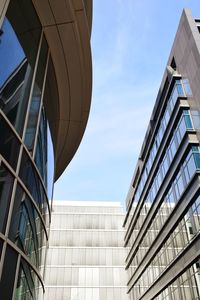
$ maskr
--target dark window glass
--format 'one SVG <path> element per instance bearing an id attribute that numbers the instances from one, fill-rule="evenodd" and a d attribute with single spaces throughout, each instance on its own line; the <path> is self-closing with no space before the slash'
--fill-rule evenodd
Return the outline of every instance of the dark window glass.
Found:
<path id="1" fill-rule="evenodd" d="M 25 151 L 24 150 L 22 157 L 21 166 L 19 175 L 35 201 L 37 204 L 43 216 L 45 216 L 45 215 L 47 211 L 47 201 L 42 184 L 41 183 L 38 175 L 30 159 Z"/>
<path id="2" fill-rule="evenodd" d="M 0 154 L 8 161 L 11 166 L 15 169 L 17 165 L 20 146 L 20 145 L 18 140 L 9 126 L 6 122 L 2 117 L 0 114 L 0 133 L 1 131 L 0 138 Z"/>
<path id="3" fill-rule="evenodd" d="M 13 290 L 14 286 L 15 275 L 17 262 L 18 255 L 17 254 L 11 247 L 7 246 L 4 261 L 2 274 L 0 284 L 0 295 L 2 300 L 5 299 L 10 300 L 8 299 L 12 299 Z"/>
<path id="4" fill-rule="evenodd" d="M 36 286 L 35 286 L 34 282 L 36 282 L 36 276 L 27 263 L 22 259 L 19 271 L 17 285 L 15 293 L 15 299 L 18 300 L 25 300 L 36 299 L 36 294 L 35 290 Z"/>
<path id="5" fill-rule="evenodd" d="M 28 0 L 16 1 L 18 0 L 11 0 L 1 29 L 2 33 L 0 39 L 0 63 L 1 67 L 0 72 L 0 107 L 20 134 L 21 134 L 23 127 L 27 106 L 35 60 L 40 36 L 41 28 L 40 24 L 32 4 L 32 1 Z"/>
<path id="6" fill-rule="evenodd" d="M 24 271 L 24 272 L 27 282 L 29 289 L 30 290 L 32 295 L 34 299 L 36 298 L 35 295 L 35 288 L 36 288 L 35 284 L 36 280 L 34 279 L 36 279 L 36 275 L 35 274 L 31 269 L 27 263 L 22 259 L 22 267 Z"/>
<path id="7" fill-rule="evenodd" d="M 23 300 L 27 299 L 28 300 L 33 299 L 27 281 L 25 274 L 22 267 L 21 267 L 19 271 L 18 279 L 17 284 L 16 290 L 15 293 L 15 300 Z"/>
<path id="8" fill-rule="evenodd" d="M 44 73 L 45 73 L 46 63 L 48 48 L 47 43 L 45 37 L 43 37 L 38 64 L 34 86 L 33 91 L 31 103 L 29 114 L 28 122 L 26 132 L 25 139 L 25 143 L 30 151 L 32 151 L 33 150 L 35 135 L 37 125 L 40 106 L 42 89 L 43 85 Z"/>
<path id="9" fill-rule="evenodd" d="M 37 145 L 36 150 L 35 161 L 42 178 L 45 184 L 46 187 L 47 183 L 47 122 L 44 111 L 43 109 L 42 111 L 40 123 L 38 135 Z"/>
<path id="10" fill-rule="evenodd" d="M 10 205 L 11 195 L 12 194 L 13 182 L 14 180 L 12 176 L 2 164 L 0 167 L 0 232 L 5 232 L 7 222 L 7 218 Z"/>
<path id="11" fill-rule="evenodd" d="M 18 245 L 25 254 L 29 257 L 33 264 L 39 265 L 40 261 L 39 253 L 40 248 L 44 245 L 45 240 L 44 239 L 44 229 L 42 223 L 36 210 L 34 206 L 29 198 L 25 193 L 19 185 L 17 188 L 14 204 L 12 215 L 11 223 L 10 227 L 9 238 Z"/>
<path id="12" fill-rule="evenodd" d="M 54 157 L 53 144 L 52 142 L 50 130 L 47 121 L 44 111 L 43 109 L 42 111 L 39 130 L 37 143 L 35 159 L 35 162 L 47 188 L 48 199 L 51 200 L 52 196 L 53 183 L 54 175 Z"/>
<path id="13" fill-rule="evenodd" d="M 184 117 L 184 118 L 187 130 L 188 129 L 192 129 L 193 128 L 191 120 L 189 113 L 189 111 L 185 110 L 183 111 Z"/>
<path id="14" fill-rule="evenodd" d="M 199 169 L 200 169 L 200 155 L 199 150 L 197 146 L 193 146 L 192 149 L 195 162 L 196 168 Z"/>
<path id="15" fill-rule="evenodd" d="M 0 239 L 0 260 L 1 262 L 1 257 L 3 245 L 3 240 Z"/>

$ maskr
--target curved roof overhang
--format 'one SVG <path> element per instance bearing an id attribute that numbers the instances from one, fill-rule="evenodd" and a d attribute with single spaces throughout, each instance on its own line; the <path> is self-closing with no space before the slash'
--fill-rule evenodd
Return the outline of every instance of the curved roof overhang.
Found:
<path id="1" fill-rule="evenodd" d="M 92 17 L 92 0 L 70 0 L 72 1 L 61 0 L 57 1 L 53 0 L 32 0 L 36 9 L 42 25 L 46 38 L 48 42 L 55 71 L 58 92 L 58 96 L 53 105 L 46 104 L 46 108 L 54 146 L 55 158 L 55 180 L 57 180 L 71 160 L 75 153 L 80 143 L 85 130 L 89 114 L 91 101 L 92 79 L 92 69 L 90 40 Z"/>

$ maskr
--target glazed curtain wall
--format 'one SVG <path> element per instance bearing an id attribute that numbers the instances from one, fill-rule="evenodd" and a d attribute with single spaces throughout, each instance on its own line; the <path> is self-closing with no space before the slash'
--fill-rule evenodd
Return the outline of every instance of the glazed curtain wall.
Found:
<path id="1" fill-rule="evenodd" d="M 154 140 L 157 140 L 157 147 L 152 146 L 149 157 L 152 156 L 152 164 L 149 168 L 149 158 L 145 161 L 141 177 L 138 181 L 135 193 L 132 198 L 132 207 L 126 221 L 126 226 L 127 232 L 125 238 L 125 243 L 130 249 L 126 261 L 126 269 L 128 269 L 129 277 L 128 285 L 131 299 L 148 299 L 152 297 L 153 286 L 157 288 L 157 292 L 153 293 L 161 294 L 155 299 L 196 299 L 194 295 L 199 295 L 199 268 L 198 257 L 194 257 L 193 266 L 188 265 L 188 270 L 176 280 L 170 268 L 173 263 L 177 270 L 182 271 L 178 261 L 184 253 L 189 253 L 190 245 L 198 240 L 199 234 L 199 181 L 200 159 L 200 149 L 195 125 L 200 118 L 195 113 L 195 123 L 193 117 L 193 112 L 189 105 L 191 100 L 192 94 L 188 80 L 179 79 L 171 82 L 172 86 L 172 93 L 166 96 L 166 107 L 163 108 L 164 116 L 159 119 L 157 125 L 158 130 L 155 134 Z M 165 290 L 161 293 L 160 287 L 161 277 L 165 275 Z M 175 101 L 170 112 L 165 115 L 173 98 Z M 174 280 L 173 284 L 167 286 L 166 276 Z M 161 127 L 165 129 L 158 142 L 158 138 Z M 185 277 L 191 273 L 194 279 Z M 196 194 L 191 192 L 196 189 Z"/>
<path id="2" fill-rule="evenodd" d="M 0 266 L 0 294 L 2 299 L 36 299 L 37 294 L 35 289 L 42 280 L 41 276 L 38 270 L 43 261 L 42 248 L 46 243 L 49 224 L 50 209 L 49 204 L 52 194 L 54 171 L 54 157 L 51 136 L 43 104 L 46 96 L 52 94 L 48 92 L 53 66 L 47 43 L 31 0 L 11 0 L 8 7 L 0 32 L 0 156 L 0 253 L 1 257 Z"/>

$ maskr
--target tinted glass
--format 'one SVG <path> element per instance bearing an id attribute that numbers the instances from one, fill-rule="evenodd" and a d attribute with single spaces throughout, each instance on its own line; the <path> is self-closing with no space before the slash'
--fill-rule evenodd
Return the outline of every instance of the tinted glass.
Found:
<path id="1" fill-rule="evenodd" d="M 7 218 L 9 209 L 12 191 L 13 185 L 13 181 L 14 181 L 12 176 L 8 171 L 2 164 L 0 167 L 0 232 L 5 232 L 7 222 Z"/>
<path id="2" fill-rule="evenodd" d="M 38 250 L 38 243 L 37 236 L 35 219 L 34 214 L 34 209 L 28 198 L 21 188 L 18 186 L 17 188 L 13 210 L 10 228 L 9 236 L 12 241 L 16 243 L 21 250 L 29 257 L 33 264 L 38 265 L 39 260 L 37 256 Z"/>
<path id="3" fill-rule="evenodd" d="M 34 142 L 36 129 L 37 125 L 40 106 L 42 90 L 43 86 L 44 75 L 46 66 L 47 55 L 48 49 L 47 43 L 45 38 L 43 36 L 43 39 L 39 58 L 35 81 L 33 91 L 31 103 L 29 114 L 28 122 L 27 126 L 25 139 L 25 143 L 30 151 L 34 150 L 33 149 Z"/>
<path id="4" fill-rule="evenodd" d="M 7 245 L 3 268 L 2 275 L 0 283 L 1 299 L 12 299 L 13 289 L 15 277 L 16 267 L 17 263 L 17 259 L 18 255 L 17 254 L 13 249 L 8 246 Z"/>
<path id="5" fill-rule="evenodd" d="M 35 299 L 35 295 L 34 286 L 35 288 L 34 282 L 34 278 L 35 276 L 26 262 L 25 262 L 22 258 L 19 272 L 18 277 L 17 285 L 15 293 L 15 300 L 26 300 Z"/>
<path id="6" fill-rule="evenodd" d="M 15 135 L 1 115 L 0 116 L 0 133 L 1 131 L 0 138 L 0 154 L 8 161 L 11 166 L 15 169 L 17 165 L 18 158 L 20 146 L 19 142 Z"/>
<path id="7" fill-rule="evenodd" d="M 53 143 L 51 137 L 51 135 L 50 130 L 48 125 L 47 132 L 47 154 L 48 158 L 47 159 L 47 191 L 49 200 L 53 199 L 52 198 L 53 191 L 54 173 L 54 156 Z"/>
<path id="8" fill-rule="evenodd" d="M 42 110 L 42 114 L 41 117 L 39 130 L 37 144 L 36 150 L 35 161 L 42 178 L 47 189 L 47 191 L 48 199 L 51 200 L 52 196 L 53 185 L 54 173 L 54 156 L 53 145 L 51 137 L 50 129 L 49 128 L 44 110 Z"/>
<path id="9" fill-rule="evenodd" d="M 28 299 L 26 300 L 32 299 L 32 296 L 30 292 L 26 278 L 22 266 L 19 271 L 18 279 L 17 284 L 16 290 L 15 293 L 15 300 L 23 300 Z"/>
<path id="10" fill-rule="evenodd" d="M 31 1 L 27 0 L 18 1 L 16 0 L 11 0 L 2 27 L 2 33 L 0 37 L 0 63 L 1 67 L 0 72 L 0 107 L 20 134 L 22 132 L 28 100 L 33 72 L 37 51 L 40 36 L 41 28 Z"/>
<path id="11" fill-rule="evenodd" d="M 42 110 L 38 135 L 36 151 L 35 161 L 41 176 L 46 186 L 47 180 L 47 121 L 45 115 L 44 110 Z"/>
<path id="12" fill-rule="evenodd" d="M 20 172 L 19 174 L 22 180 L 32 196 L 39 208 L 44 217 L 47 212 L 47 206 L 48 208 L 45 192 L 36 170 L 33 164 L 25 151 L 24 150 L 22 157 Z"/>
<path id="13" fill-rule="evenodd" d="M 3 240 L 0 239 L 0 262 L 1 260 L 1 256 L 3 245 Z"/>

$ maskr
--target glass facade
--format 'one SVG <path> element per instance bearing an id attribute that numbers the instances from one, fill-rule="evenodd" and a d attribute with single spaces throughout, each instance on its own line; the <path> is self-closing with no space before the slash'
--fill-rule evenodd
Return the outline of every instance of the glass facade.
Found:
<path id="1" fill-rule="evenodd" d="M 0 193 L 0 244 L 1 260 L 0 265 L 2 269 L 0 284 L 0 298 L 9 300 L 38 299 L 38 286 L 43 282 L 39 270 L 40 265 L 44 263 L 44 251 L 47 239 L 50 217 L 50 203 L 54 178 L 54 157 L 52 140 L 44 107 L 45 97 L 48 93 L 46 82 L 51 81 L 48 77 L 54 71 L 51 63 L 51 73 L 49 67 L 50 56 L 48 45 L 36 12 L 31 0 L 11 0 L 2 24 L 0 40 L 0 62 L 1 66 L 0 75 Z"/>
<path id="2" fill-rule="evenodd" d="M 122 227 L 124 216 L 122 208 L 119 204 L 112 203 L 90 202 L 61 202 L 54 201 L 49 246 L 47 253 L 47 260 L 45 276 L 45 299 L 69 300 L 73 299 L 80 300 L 104 300 L 108 299 L 119 300 L 128 299 L 126 284 L 127 280 L 127 275 L 124 268 L 124 263 L 126 254 L 126 250 L 123 246 L 124 231 Z"/>
<path id="3" fill-rule="evenodd" d="M 144 159 L 141 171 L 137 179 L 137 183 L 132 192 L 132 199 L 128 198 L 128 210 L 124 225 L 126 229 L 125 242 L 128 252 L 126 259 L 126 268 L 128 272 L 128 291 L 131 299 L 135 300 L 140 299 L 199 299 L 200 291 L 198 255 L 194 255 L 192 267 L 187 261 L 185 268 L 180 267 L 180 262 L 183 257 L 188 257 L 194 243 L 198 241 L 199 229 L 199 195 L 200 185 L 198 179 L 200 168 L 200 149 L 196 131 L 197 115 L 195 113 L 195 123 L 189 106 L 192 94 L 188 79 L 181 79 L 180 74 L 178 79 L 172 78 L 165 96 L 165 104 L 152 130 L 153 134 L 150 145 Z M 177 277 L 174 276 L 177 271 Z"/>
<path id="4" fill-rule="evenodd" d="M 68 165 L 75 153 L 83 136 L 90 110 L 92 82 L 92 69 L 90 43 L 92 6 L 91 2 L 80 1 L 79 14 L 76 14 L 77 4 L 65 5 L 64 14 L 61 8 L 62 3 L 56 1 L 53 6 L 49 1 L 13 0 L 2 0 L 0 4 L 0 164 L 0 299 L 11 300 L 35 300 L 41 298 L 44 291 L 43 274 L 43 267 L 45 262 L 50 228 L 53 185 Z M 62 35 L 58 28 L 57 18 L 62 20 Z M 76 129 L 71 125 L 76 119 Z M 69 20 L 69 16 L 74 18 L 71 23 Z M 75 25 L 71 31 L 72 22 Z M 82 118 L 84 114 L 84 122 Z"/>

